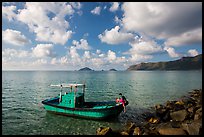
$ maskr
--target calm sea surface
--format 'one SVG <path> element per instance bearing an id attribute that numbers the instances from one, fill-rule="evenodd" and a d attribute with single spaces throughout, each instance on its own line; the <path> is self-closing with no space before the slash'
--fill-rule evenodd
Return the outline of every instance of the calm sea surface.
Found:
<path id="1" fill-rule="evenodd" d="M 193 89 L 202 88 L 202 71 L 144 71 L 128 72 L 124 71 L 110 72 L 94 72 L 62 71 L 2 71 L 2 134 L 18 134 L 22 135 L 29 134 L 41 134 L 56 135 L 60 134 L 65 135 L 93 135 L 96 133 L 96 129 L 101 126 L 109 126 L 114 130 L 121 129 L 125 124 L 125 122 L 130 121 L 139 122 L 141 119 L 141 113 L 148 111 L 153 105 L 160 103 L 164 103 L 168 100 L 174 100 L 186 94 Z M 47 113 L 42 104 L 41 103 L 42 100 L 58 95 L 60 90 L 56 88 L 49 87 L 50 84 L 71 83 L 82 83 L 85 81 L 86 85 L 85 100 L 88 101 L 102 101 L 115 100 L 119 93 L 123 93 L 125 95 L 129 102 L 126 113 L 122 112 L 117 118 L 106 121 L 98 121 L 83 119 L 69 117 Z"/>

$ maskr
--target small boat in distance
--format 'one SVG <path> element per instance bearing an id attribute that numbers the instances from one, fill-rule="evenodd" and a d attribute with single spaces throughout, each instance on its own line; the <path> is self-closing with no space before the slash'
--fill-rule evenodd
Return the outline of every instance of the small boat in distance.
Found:
<path id="1" fill-rule="evenodd" d="M 84 100 L 85 88 L 85 84 L 63 84 L 59 85 L 49 85 L 52 87 L 60 87 L 61 89 L 60 95 L 49 99 L 43 100 L 42 103 L 47 111 L 50 112 L 63 115 L 78 117 L 92 119 L 98 119 L 96 120 L 102 119 L 106 119 L 112 117 L 116 117 L 123 111 L 123 107 L 122 103 L 116 103 L 116 101 L 96 102 L 87 102 Z M 63 95 L 62 94 L 62 89 L 64 88 L 69 88 L 70 90 Z M 129 104 L 124 104 L 127 105 Z"/>

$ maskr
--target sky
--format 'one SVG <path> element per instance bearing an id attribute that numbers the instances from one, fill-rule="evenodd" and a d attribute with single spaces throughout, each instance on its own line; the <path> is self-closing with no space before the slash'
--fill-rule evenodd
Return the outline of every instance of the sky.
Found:
<path id="1" fill-rule="evenodd" d="M 95 70 L 108 70 L 113 68 L 117 70 L 126 70 L 129 66 L 145 62 L 153 62 L 177 60 L 185 56 L 195 56 L 202 53 L 202 3 L 200 2 L 148 2 L 55 2 L 4 2 L 2 5 L 2 70 L 77 70 L 84 67 L 88 67 Z"/>

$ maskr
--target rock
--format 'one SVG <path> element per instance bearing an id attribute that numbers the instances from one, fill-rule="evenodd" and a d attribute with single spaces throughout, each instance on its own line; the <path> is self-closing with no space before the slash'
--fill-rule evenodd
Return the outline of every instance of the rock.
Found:
<path id="1" fill-rule="evenodd" d="M 172 121 L 171 124 L 173 128 L 180 128 L 181 124 L 181 122 L 179 121 Z"/>
<path id="2" fill-rule="evenodd" d="M 184 101 L 182 100 L 180 100 L 176 102 L 175 105 L 184 105 Z"/>
<path id="3" fill-rule="evenodd" d="M 165 122 L 170 120 L 171 119 L 170 115 L 170 111 L 167 111 L 165 115 L 162 119 L 164 122 L 165 120 Z"/>
<path id="4" fill-rule="evenodd" d="M 181 128 L 160 128 L 158 131 L 160 135 L 186 135 L 186 132 Z"/>
<path id="5" fill-rule="evenodd" d="M 147 121 L 150 123 L 155 124 L 159 123 L 160 120 L 158 119 L 160 118 L 152 117 Z"/>
<path id="6" fill-rule="evenodd" d="M 160 104 L 156 104 L 158 105 L 155 105 L 155 110 L 159 109 L 164 108 L 164 106 Z"/>
<path id="7" fill-rule="evenodd" d="M 113 130 L 109 127 L 100 127 L 96 130 L 96 134 L 99 135 L 110 135 L 112 131 Z"/>
<path id="8" fill-rule="evenodd" d="M 158 131 L 155 130 L 151 130 L 151 132 L 150 130 L 148 134 L 151 135 L 159 135 Z"/>
<path id="9" fill-rule="evenodd" d="M 192 107 L 191 107 L 187 109 L 188 112 L 193 113 L 194 112 L 194 108 Z"/>
<path id="10" fill-rule="evenodd" d="M 157 131 L 162 128 L 172 128 L 172 126 L 171 122 L 167 122 L 165 123 L 161 123 L 157 125 L 155 130 L 157 130 Z"/>
<path id="11" fill-rule="evenodd" d="M 185 119 L 187 116 L 187 111 L 185 109 L 181 110 L 172 112 L 170 112 L 170 115 L 172 119 L 173 120 L 177 121 L 181 121 L 185 120 Z"/>
<path id="12" fill-rule="evenodd" d="M 182 123 L 181 126 L 183 129 L 187 131 L 189 135 L 200 135 L 202 126 L 202 121 L 200 120 L 194 120 L 192 121 L 188 122 L 190 121 Z"/>
<path id="13" fill-rule="evenodd" d="M 167 101 L 166 104 L 166 108 L 170 110 L 173 110 L 174 106 L 174 102 L 172 101 Z"/>
<path id="14" fill-rule="evenodd" d="M 139 127 L 136 127 L 134 130 L 133 135 L 141 135 L 141 131 Z"/>
<path id="15" fill-rule="evenodd" d="M 156 110 L 156 115 L 162 118 L 163 117 L 166 115 L 167 111 L 167 109 L 165 108 L 160 109 Z"/>
<path id="16" fill-rule="evenodd" d="M 202 107 L 197 110 L 196 111 L 194 116 L 194 120 L 198 120 L 198 119 L 202 118 Z"/>
<path id="17" fill-rule="evenodd" d="M 129 135 L 128 132 L 124 131 L 120 132 L 120 135 Z"/>
<path id="18" fill-rule="evenodd" d="M 137 126 L 133 123 L 129 123 L 127 130 L 128 134 L 132 134 L 134 130 L 134 128 Z"/>

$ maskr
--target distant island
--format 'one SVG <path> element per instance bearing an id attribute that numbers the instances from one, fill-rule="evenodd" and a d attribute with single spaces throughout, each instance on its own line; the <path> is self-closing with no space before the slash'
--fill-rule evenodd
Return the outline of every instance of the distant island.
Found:
<path id="1" fill-rule="evenodd" d="M 77 71 L 95 71 L 87 67 L 84 68 L 82 68 Z"/>
<path id="2" fill-rule="evenodd" d="M 115 69 L 111 69 L 108 71 L 118 71 Z"/>
<path id="3" fill-rule="evenodd" d="M 129 71 L 138 70 L 201 70 L 202 68 L 202 54 L 201 54 L 199 55 L 198 55 L 194 57 L 183 57 L 180 59 L 173 61 L 163 62 L 147 63 L 142 63 L 135 65 L 130 66 L 127 70 Z"/>

